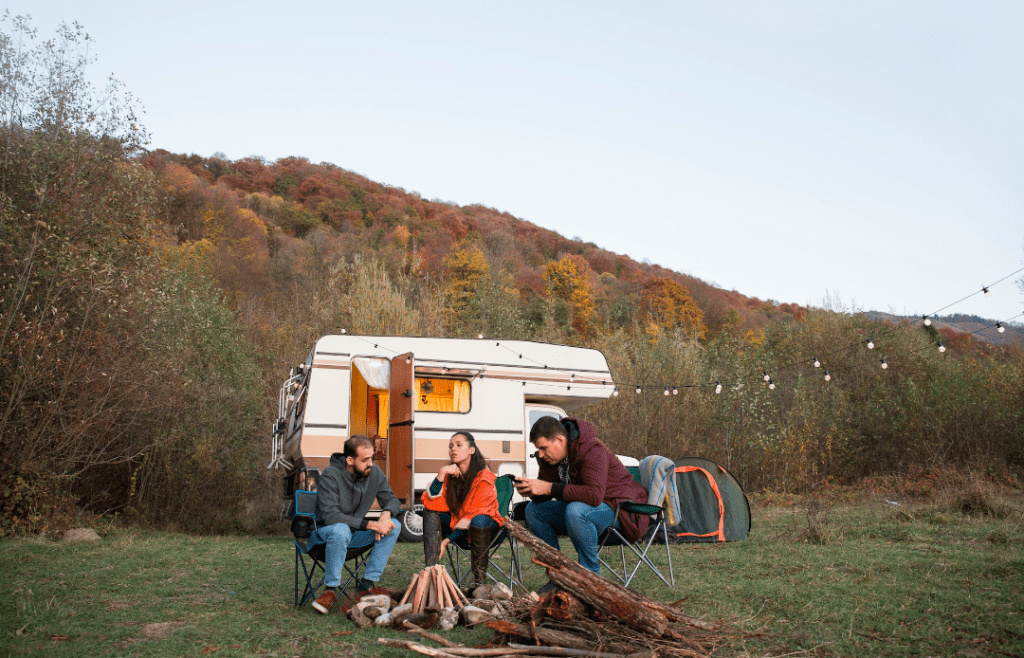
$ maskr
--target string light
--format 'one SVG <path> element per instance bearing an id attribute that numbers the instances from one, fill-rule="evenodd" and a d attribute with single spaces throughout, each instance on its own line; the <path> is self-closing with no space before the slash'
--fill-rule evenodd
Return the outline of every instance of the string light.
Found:
<path id="1" fill-rule="evenodd" d="M 871 338 L 868 338 L 868 339 L 866 344 L 868 349 L 874 349 L 875 345 Z"/>
<path id="2" fill-rule="evenodd" d="M 669 396 L 670 394 L 669 388 L 666 386 L 664 390 L 664 394 L 665 396 Z"/>
<path id="3" fill-rule="evenodd" d="M 775 389 L 775 385 L 774 381 L 769 381 L 768 387 L 770 390 L 774 390 Z"/>
<path id="4" fill-rule="evenodd" d="M 945 352 L 946 350 L 945 346 L 943 345 L 941 341 L 938 344 L 938 351 L 941 353 Z"/>
<path id="5" fill-rule="evenodd" d="M 771 379 L 770 375 L 768 374 L 766 370 L 765 369 L 763 376 L 764 381 L 769 382 Z"/>
<path id="6" fill-rule="evenodd" d="M 813 367 L 818 368 L 822 365 L 816 356 L 814 357 L 813 358 Z"/>
<path id="7" fill-rule="evenodd" d="M 888 365 L 885 359 L 883 357 L 881 360 L 881 368 L 883 369 L 887 369 L 888 367 Z"/>
<path id="8" fill-rule="evenodd" d="M 619 391 L 617 387 L 615 387 L 612 394 L 613 396 L 618 397 L 619 395 Z"/>
<path id="9" fill-rule="evenodd" d="M 679 392 L 678 387 L 673 386 L 672 391 L 673 395 L 678 395 Z"/>
<path id="10" fill-rule="evenodd" d="M 926 326 L 930 326 L 932 323 L 930 318 L 926 315 L 924 316 L 923 317 L 923 324 Z"/>
<path id="11" fill-rule="evenodd" d="M 1004 333 L 1006 328 L 1002 326 L 1000 322 L 997 322 L 996 325 L 997 331 L 1000 333 Z"/>
<path id="12" fill-rule="evenodd" d="M 636 394 L 639 395 L 640 395 L 642 391 L 640 385 L 636 385 L 635 390 Z"/>
<path id="13" fill-rule="evenodd" d="M 481 333 L 479 334 L 478 335 L 478 339 L 483 339 L 484 337 L 485 336 Z"/>
<path id="14" fill-rule="evenodd" d="M 719 379 L 716 384 L 715 393 L 717 394 L 721 394 L 723 388 L 721 383 Z"/>

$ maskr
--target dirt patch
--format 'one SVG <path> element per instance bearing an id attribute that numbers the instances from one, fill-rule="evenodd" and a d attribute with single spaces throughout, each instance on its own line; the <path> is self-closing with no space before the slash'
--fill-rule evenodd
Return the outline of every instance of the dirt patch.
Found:
<path id="1" fill-rule="evenodd" d="M 150 639 L 160 639 L 165 637 L 176 629 L 184 624 L 184 622 L 161 622 L 159 623 L 150 623 L 142 626 L 142 633 L 145 638 Z"/>

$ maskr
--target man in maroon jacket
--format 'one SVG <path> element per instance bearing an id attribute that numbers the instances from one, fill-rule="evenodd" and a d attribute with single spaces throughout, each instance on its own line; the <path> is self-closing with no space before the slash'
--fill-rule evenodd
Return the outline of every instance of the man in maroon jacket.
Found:
<path id="1" fill-rule="evenodd" d="M 614 454 L 597 438 L 595 428 L 588 422 L 572 418 L 557 419 L 546 415 L 536 421 L 530 431 L 530 441 L 536 446 L 539 465 L 539 479 L 518 478 L 515 486 L 519 493 L 531 499 L 526 508 L 526 519 L 533 534 L 555 549 L 559 549 L 558 534 L 567 534 L 577 551 L 581 566 L 600 574 L 600 564 L 597 558 L 598 536 L 613 523 L 628 540 L 636 542 L 646 531 L 649 518 L 643 515 L 631 515 L 623 511 L 614 519 L 616 506 L 622 500 L 647 503 L 647 492 L 631 475 Z M 555 587 L 551 583 L 537 592 L 541 594 Z"/>

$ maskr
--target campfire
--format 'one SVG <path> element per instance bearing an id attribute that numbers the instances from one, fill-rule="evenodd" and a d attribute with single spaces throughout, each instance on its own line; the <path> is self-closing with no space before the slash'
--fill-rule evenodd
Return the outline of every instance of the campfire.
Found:
<path id="1" fill-rule="evenodd" d="M 667 656 L 685 658 L 705 656 L 720 642 L 719 625 L 685 614 L 675 605 L 665 605 L 590 572 L 545 544 L 520 525 L 510 521 L 508 531 L 536 556 L 531 560 L 546 569 L 547 575 L 560 589 L 537 600 L 530 597 L 514 598 L 510 589 L 503 585 L 476 588 L 469 597 L 457 587 L 442 566 L 430 567 L 414 575 L 395 606 L 391 607 L 392 598 L 387 596 L 365 597 L 348 612 L 355 623 L 361 626 L 372 624 L 407 629 L 442 646 L 437 649 L 417 641 L 380 638 L 378 642 L 438 658 L 501 656 L 557 656 L 611 658 Z M 469 626 L 484 624 L 495 632 L 485 647 L 465 647 L 429 630 L 450 630 L 460 623 Z"/>

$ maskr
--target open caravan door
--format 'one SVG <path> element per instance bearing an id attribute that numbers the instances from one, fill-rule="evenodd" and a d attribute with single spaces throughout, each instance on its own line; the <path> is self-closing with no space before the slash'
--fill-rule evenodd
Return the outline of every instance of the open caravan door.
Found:
<path id="1" fill-rule="evenodd" d="M 412 352 L 393 357 L 391 361 L 391 369 L 388 441 L 388 476 L 390 485 L 396 496 L 404 501 L 403 507 L 407 510 L 401 517 L 402 528 L 400 538 L 405 541 L 422 541 L 422 519 L 413 509 L 418 501 L 414 500 L 415 492 L 413 485 L 414 466 L 414 361 Z"/>

